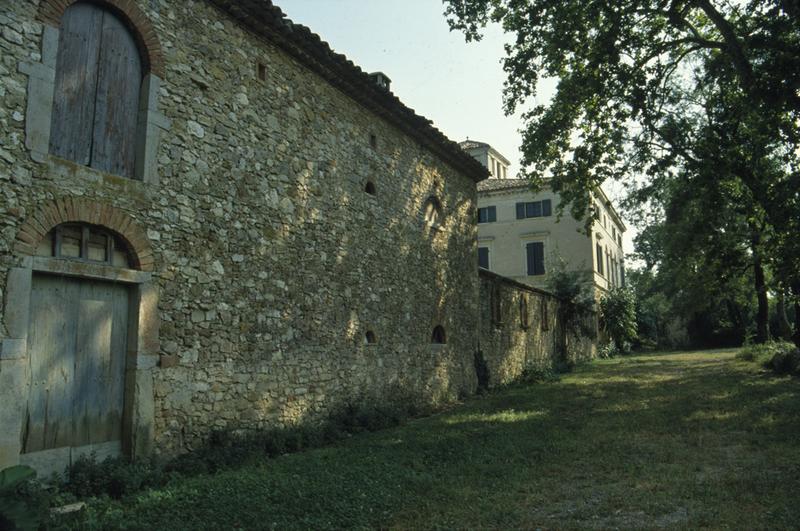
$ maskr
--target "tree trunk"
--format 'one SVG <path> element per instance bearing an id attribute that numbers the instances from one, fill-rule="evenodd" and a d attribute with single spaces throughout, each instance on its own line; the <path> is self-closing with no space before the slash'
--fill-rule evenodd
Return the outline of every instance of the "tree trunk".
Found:
<path id="1" fill-rule="evenodd" d="M 759 344 L 764 343 L 770 339 L 769 326 L 769 304 L 761 253 L 760 242 L 760 233 L 757 231 L 753 231 L 751 238 L 754 272 L 754 285 L 757 297 L 758 304 L 757 317 L 757 328 L 755 342 Z"/>
<path id="2" fill-rule="evenodd" d="M 797 280 L 792 283 L 792 293 L 794 297 L 794 309 L 795 317 L 793 341 L 798 348 L 800 348 L 800 280 Z"/>
<path id="3" fill-rule="evenodd" d="M 789 340 L 792 338 L 792 327 L 787 317 L 786 300 L 786 294 L 783 288 L 778 291 L 776 310 L 777 318 L 777 327 L 776 334 L 780 339 Z"/>

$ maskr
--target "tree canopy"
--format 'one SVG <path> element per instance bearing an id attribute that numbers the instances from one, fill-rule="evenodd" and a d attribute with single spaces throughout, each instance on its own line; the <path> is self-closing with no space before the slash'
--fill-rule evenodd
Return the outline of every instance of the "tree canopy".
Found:
<path id="1" fill-rule="evenodd" d="M 508 76 L 504 89 L 506 113 L 521 112 L 525 124 L 521 144 L 523 173 L 536 188 L 547 181 L 577 219 L 591 219 L 591 192 L 608 178 L 627 183 L 629 193 L 626 205 L 639 224 L 664 225 L 684 189 L 704 195 L 685 229 L 692 225 L 711 240 L 701 241 L 708 257 L 724 242 L 731 253 L 751 240 L 756 227 L 758 248 L 766 254 L 779 282 L 800 292 L 800 186 L 800 0 L 443 0 L 451 28 L 463 31 L 468 40 L 480 39 L 482 29 L 488 22 L 498 22 L 511 37 L 503 64 Z M 557 90 L 550 101 L 535 104 L 539 84 L 544 77 L 558 78 Z M 718 207 L 723 200 L 726 207 L 705 227 L 707 214 Z M 729 233 L 742 235 L 734 246 Z M 688 241 L 700 241 L 687 231 Z"/>

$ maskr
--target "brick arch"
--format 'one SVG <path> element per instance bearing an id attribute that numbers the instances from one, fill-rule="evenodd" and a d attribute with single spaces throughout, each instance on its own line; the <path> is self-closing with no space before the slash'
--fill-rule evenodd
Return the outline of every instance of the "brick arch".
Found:
<path id="1" fill-rule="evenodd" d="M 92 3 L 109 8 L 118 15 L 130 26 L 143 60 L 145 72 L 150 72 L 163 79 L 165 72 L 165 64 L 161 46 L 153 25 L 143 11 L 139 8 L 134 0 L 87 0 Z M 80 0 L 41 0 L 38 17 L 41 22 L 56 27 L 60 27 L 62 17 L 68 7 Z"/>
<path id="2" fill-rule="evenodd" d="M 134 267 L 143 271 L 153 271 L 154 266 L 153 251 L 145 232 L 133 218 L 118 208 L 91 199 L 67 197 L 46 203 L 24 221 L 17 234 L 15 250 L 20 255 L 34 255 L 41 240 L 54 228 L 62 223 L 75 222 L 101 226 L 116 232 L 127 244 L 133 256 Z"/>

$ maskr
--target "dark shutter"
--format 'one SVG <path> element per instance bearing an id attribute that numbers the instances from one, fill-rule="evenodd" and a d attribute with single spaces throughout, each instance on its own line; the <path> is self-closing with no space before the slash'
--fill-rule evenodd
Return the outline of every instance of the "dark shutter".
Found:
<path id="1" fill-rule="evenodd" d="M 603 275 L 603 253 L 601 245 L 597 244 L 596 246 L 597 266 L 597 272 Z"/>
<path id="2" fill-rule="evenodd" d="M 82 165 L 89 165 L 91 161 L 92 133 L 95 114 L 95 101 L 103 19 L 103 11 L 95 6 L 84 3 L 77 3 L 66 10 L 62 19 L 59 37 L 50 139 L 50 151 L 53 155 L 71 160 Z"/>
<path id="3" fill-rule="evenodd" d="M 99 61 L 99 68 L 93 138 L 93 149 L 91 166 L 99 170 L 131 178 L 134 174 L 135 147 L 139 100 L 142 78 L 141 60 L 134 38 L 118 18 L 106 11 L 103 18 L 102 45 Z"/>
<path id="4" fill-rule="evenodd" d="M 524 219 L 525 217 L 525 203 L 516 203 L 516 219 Z"/>
<path id="5" fill-rule="evenodd" d="M 489 249 L 486 247 L 479 247 L 478 252 L 478 262 L 480 268 L 489 269 Z"/>
<path id="6" fill-rule="evenodd" d="M 534 275 L 545 275 L 544 254 L 544 244 L 541 242 L 533 242 L 534 262 Z"/>
<path id="7" fill-rule="evenodd" d="M 534 247 L 535 243 L 527 243 L 526 246 L 527 275 L 535 275 L 535 258 Z"/>
<path id="8" fill-rule="evenodd" d="M 547 217 L 551 216 L 552 214 L 552 207 L 550 198 L 542 201 L 542 216 Z"/>
<path id="9" fill-rule="evenodd" d="M 496 206 L 491 206 L 489 207 L 488 208 L 488 222 L 496 222 L 497 220 L 496 210 Z"/>
<path id="10" fill-rule="evenodd" d="M 526 244 L 527 272 L 528 275 L 541 275 L 545 274 L 544 259 L 544 246 L 543 242 L 534 242 Z"/>
<path id="11" fill-rule="evenodd" d="M 482 223 L 486 222 L 486 209 L 484 208 L 478 208 L 478 212 L 477 221 L 478 223 Z"/>

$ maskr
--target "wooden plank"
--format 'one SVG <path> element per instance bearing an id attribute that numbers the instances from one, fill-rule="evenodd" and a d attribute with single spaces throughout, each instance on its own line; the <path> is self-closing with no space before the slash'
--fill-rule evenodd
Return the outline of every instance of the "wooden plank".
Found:
<path id="1" fill-rule="evenodd" d="M 75 363 L 76 377 L 74 408 L 75 437 L 72 442 L 72 446 L 81 446 L 108 440 L 109 435 L 106 419 L 107 406 L 106 401 L 106 387 L 111 371 L 111 339 L 113 324 L 113 295 L 107 283 L 95 282 L 83 282 L 78 305 L 78 315 L 76 359 Z"/>
<path id="2" fill-rule="evenodd" d="M 106 400 L 108 405 L 107 417 L 108 433 L 108 440 L 122 440 L 122 425 L 124 405 L 125 374 L 128 346 L 128 339 L 129 319 L 128 315 L 129 305 L 129 287 L 114 283 L 113 302 L 113 323 L 111 343 L 111 370 L 106 388 L 107 392 Z"/>
<path id="3" fill-rule="evenodd" d="M 103 11 L 95 6 L 87 3 L 77 3 L 68 8 L 63 16 L 59 39 L 50 140 L 50 153 L 85 165 L 89 165 L 91 158 L 93 124 L 95 119 L 95 102 L 103 16 Z"/>
<path id="4" fill-rule="evenodd" d="M 28 341 L 31 367 L 31 383 L 29 395 L 26 427 L 23 437 L 23 454 L 67 446 L 72 442 L 72 389 L 74 384 L 75 330 L 76 325 L 75 312 L 71 308 L 77 299 L 77 283 L 69 280 L 35 275 L 32 286 L 31 309 Z"/>
<path id="5" fill-rule="evenodd" d="M 139 97 L 142 81 L 142 71 L 141 60 L 137 46 L 131 34 L 119 19 L 110 13 L 106 12 L 103 19 L 101 52 L 100 51 L 91 166 L 100 170 L 131 178 L 134 176 L 135 145 L 136 140 Z"/>

